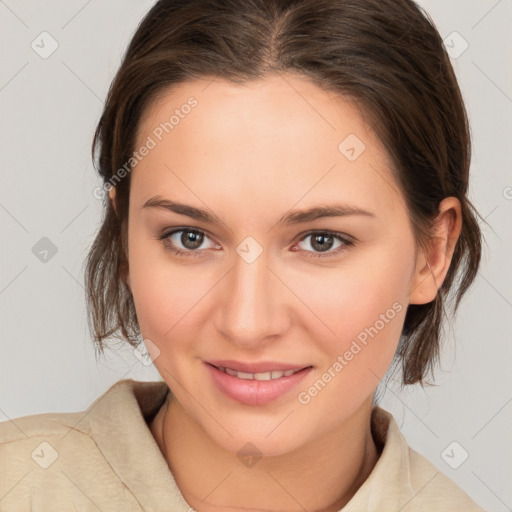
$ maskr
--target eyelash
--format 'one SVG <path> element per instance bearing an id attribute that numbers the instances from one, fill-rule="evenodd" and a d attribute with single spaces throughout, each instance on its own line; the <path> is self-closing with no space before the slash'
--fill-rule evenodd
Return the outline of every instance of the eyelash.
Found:
<path id="1" fill-rule="evenodd" d="M 304 252 L 308 253 L 307 257 L 330 257 L 338 255 L 343 251 L 355 245 L 355 241 L 349 239 L 341 233 L 327 230 L 311 230 L 306 232 L 298 242 L 302 241 L 309 236 L 317 234 L 332 236 L 343 244 L 334 251 L 328 251 L 324 253 L 315 253 L 310 251 L 299 250 L 295 252 Z M 195 257 L 202 257 L 201 252 L 207 249 L 185 250 L 178 249 L 173 243 L 168 240 L 171 235 L 182 232 L 188 232 L 197 233 L 207 237 L 205 232 L 194 228 L 190 228 L 182 227 L 182 228 L 169 231 L 161 234 L 156 237 L 159 241 L 163 242 L 168 250 L 172 250 L 176 256 Z M 167 247 L 170 244 L 172 248 Z"/>

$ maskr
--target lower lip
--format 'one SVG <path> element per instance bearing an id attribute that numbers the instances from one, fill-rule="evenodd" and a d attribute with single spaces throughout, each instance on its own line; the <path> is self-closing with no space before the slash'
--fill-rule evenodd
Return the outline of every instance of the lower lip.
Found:
<path id="1" fill-rule="evenodd" d="M 284 376 L 277 379 L 264 381 L 252 379 L 242 379 L 227 374 L 212 365 L 205 363 L 207 368 L 220 391 L 230 398 L 238 402 L 249 405 L 263 405 L 271 402 L 286 394 L 308 375 L 312 367 L 305 368 L 289 376 Z"/>

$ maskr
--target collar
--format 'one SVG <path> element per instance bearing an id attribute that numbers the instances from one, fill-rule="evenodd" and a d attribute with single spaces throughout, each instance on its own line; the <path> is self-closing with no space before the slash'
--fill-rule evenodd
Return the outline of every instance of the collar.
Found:
<path id="1" fill-rule="evenodd" d="M 169 389 L 164 381 L 145 382 L 126 379 L 117 382 L 90 405 L 86 412 L 91 434 L 99 449 L 118 477 L 132 492 L 145 511 L 157 511 L 163 502 L 169 510 L 189 510 L 190 506 L 186 503 L 150 430 L 147 422 L 154 416 L 164 402 Z M 365 511 L 371 512 L 399 510 L 400 504 L 407 500 L 408 489 L 411 489 L 408 446 L 393 417 L 389 412 L 377 406 L 372 410 L 371 421 L 372 434 L 378 447 L 383 447 L 378 460 L 370 475 L 352 498 L 340 512 Z"/>

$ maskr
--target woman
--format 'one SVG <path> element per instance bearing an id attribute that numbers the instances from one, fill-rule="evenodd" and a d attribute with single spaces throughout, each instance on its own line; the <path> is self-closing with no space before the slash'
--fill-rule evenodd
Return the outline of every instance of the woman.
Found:
<path id="1" fill-rule="evenodd" d="M 441 321 L 449 291 L 455 295 L 455 309 L 474 279 L 480 262 L 481 236 L 474 209 L 467 197 L 471 145 L 466 113 L 454 73 L 438 32 L 425 14 L 410 0 L 159 0 L 141 21 L 111 86 L 93 143 L 106 200 L 104 221 L 87 259 L 86 277 L 91 328 L 100 351 L 109 337 L 121 337 L 157 367 L 163 382 L 119 381 L 83 412 L 30 416 L 0 425 L 3 510 L 49 510 L 348 511 L 482 511 L 467 494 L 405 442 L 392 415 L 377 405 L 376 388 L 388 371 L 401 367 L 403 384 L 425 383 L 438 358 Z"/>

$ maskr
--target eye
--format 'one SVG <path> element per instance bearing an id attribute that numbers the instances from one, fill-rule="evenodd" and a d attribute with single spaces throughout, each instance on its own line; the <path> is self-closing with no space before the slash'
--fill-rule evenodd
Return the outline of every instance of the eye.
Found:
<path id="1" fill-rule="evenodd" d="M 219 248 L 218 244 L 212 243 L 210 247 L 201 247 L 205 240 L 210 240 L 203 231 L 190 228 L 183 228 L 171 231 L 158 236 L 158 240 L 159 238 L 169 250 L 175 251 L 175 255 L 194 256 L 200 256 L 203 249 L 214 248 Z"/>
<path id="2" fill-rule="evenodd" d="M 299 243 L 301 243 L 307 239 L 312 239 L 306 244 L 313 248 L 313 252 L 306 249 L 305 252 L 312 253 L 307 255 L 307 257 L 326 257 L 336 255 L 349 247 L 354 245 L 354 241 L 350 239 L 346 236 L 340 233 L 328 231 L 312 231 L 305 234 Z M 335 250 L 330 250 L 335 246 Z"/>
<path id="3" fill-rule="evenodd" d="M 205 240 L 210 240 L 203 231 L 192 228 L 180 228 L 158 235 L 157 239 L 162 241 L 168 250 L 174 252 L 176 256 L 202 256 L 202 251 L 211 248 L 218 249 L 221 247 L 213 241 L 209 247 L 203 247 Z M 337 255 L 349 247 L 355 245 L 354 241 L 341 233 L 328 231 L 310 231 L 304 235 L 299 242 L 299 244 L 308 239 L 312 239 L 306 244 L 313 248 L 313 251 L 304 248 L 298 249 L 303 252 L 308 253 L 307 257 L 327 257 Z M 292 251 L 297 252 L 299 251 L 292 248 Z M 335 246 L 335 250 L 331 249 Z"/>

